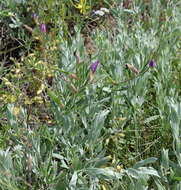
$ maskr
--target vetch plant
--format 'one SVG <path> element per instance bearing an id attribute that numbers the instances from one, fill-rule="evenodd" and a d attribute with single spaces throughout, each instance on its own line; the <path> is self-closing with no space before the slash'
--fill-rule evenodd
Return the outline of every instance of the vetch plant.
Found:
<path id="1" fill-rule="evenodd" d="M 152 68 L 156 67 L 156 62 L 154 60 L 150 60 L 149 63 L 149 67 Z"/>
<path id="2" fill-rule="evenodd" d="M 34 20 L 38 18 L 38 16 L 35 12 L 34 14 L 33 12 L 32 17 Z"/>
<path id="3" fill-rule="evenodd" d="M 50 0 L 45 3 L 39 3 L 35 0 L 24 1 L 23 11 L 15 6 L 0 6 L 0 10 L 6 9 L 16 15 L 25 24 L 29 25 L 29 19 L 21 15 L 35 13 L 31 16 L 33 35 L 27 35 L 22 27 L 17 30 L 4 30 L 4 26 L 0 27 L 0 40 L 7 33 L 13 36 L 17 33 L 24 41 L 23 46 L 27 47 L 28 51 L 21 59 L 13 60 L 12 68 L 8 67 L 9 73 L 4 76 L 4 62 L 0 70 L 0 78 L 3 79 L 0 84 L 0 189 L 5 190 L 39 189 L 52 190 L 80 190 L 84 189 L 95 190 L 144 190 L 148 189 L 169 190 L 181 190 L 180 177 L 180 154 L 180 117 L 181 113 L 180 96 L 180 60 L 178 54 L 180 47 L 179 39 L 180 35 L 178 28 L 181 16 L 178 7 L 178 0 L 164 1 L 159 0 L 155 3 L 138 0 L 133 3 L 126 9 L 115 1 L 64 0 L 60 3 Z M 13 56 L 13 51 L 7 47 L 0 50 L 0 61 L 9 56 Z M 94 51 L 89 57 L 85 47 L 89 41 L 93 41 Z M 42 37 L 35 48 L 30 44 L 35 41 L 37 37 Z M 160 14 L 169 22 L 159 21 Z M 51 26 L 51 31 L 47 37 L 48 26 Z M 163 150 L 163 155 L 160 161 L 160 150 Z M 97 17 L 91 8 L 98 11 Z M 151 73 L 153 68 L 157 68 L 157 72 Z M 3 4 L 16 1 L 6 0 Z M 7 57 L 4 51 L 10 52 Z M 111 15 L 107 15 L 111 8 Z M 38 18 L 45 15 L 47 18 Z M 69 32 L 74 30 L 74 34 Z M 92 39 L 86 41 L 88 37 Z"/>
<path id="4" fill-rule="evenodd" d="M 32 13 L 32 15 L 31 15 L 33 20 L 36 25 L 39 25 L 39 17 L 37 13 Z"/>
<path id="5" fill-rule="evenodd" d="M 40 30 L 42 33 L 46 33 L 47 31 L 47 27 L 45 23 L 41 23 L 40 26 Z"/>
<path id="6" fill-rule="evenodd" d="M 96 61 L 95 62 L 91 64 L 90 68 L 93 74 L 96 72 L 97 68 L 97 67 L 100 62 L 98 60 Z"/>
<path id="7" fill-rule="evenodd" d="M 94 76 L 95 73 L 100 62 L 98 60 L 96 61 L 95 62 L 91 64 L 90 69 L 91 71 L 89 77 L 90 82 L 93 80 Z"/>

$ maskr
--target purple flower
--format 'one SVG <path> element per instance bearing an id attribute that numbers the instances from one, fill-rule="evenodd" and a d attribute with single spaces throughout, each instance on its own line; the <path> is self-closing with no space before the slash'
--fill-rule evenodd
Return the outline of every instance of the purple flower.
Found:
<path id="1" fill-rule="evenodd" d="M 154 60 L 150 60 L 149 63 L 149 67 L 154 68 L 152 67 L 156 67 L 156 62 Z"/>
<path id="2" fill-rule="evenodd" d="M 35 21 L 38 17 L 39 16 L 35 13 L 34 14 L 33 12 L 32 17 Z"/>
<path id="3" fill-rule="evenodd" d="M 93 74 L 94 73 L 95 73 L 98 65 L 99 63 L 98 59 L 96 62 L 95 60 L 95 62 L 91 64 L 90 68 Z"/>
<path id="4" fill-rule="evenodd" d="M 47 29 L 46 24 L 42 23 L 41 25 L 40 23 L 40 31 L 44 33 L 48 32 L 47 31 Z"/>

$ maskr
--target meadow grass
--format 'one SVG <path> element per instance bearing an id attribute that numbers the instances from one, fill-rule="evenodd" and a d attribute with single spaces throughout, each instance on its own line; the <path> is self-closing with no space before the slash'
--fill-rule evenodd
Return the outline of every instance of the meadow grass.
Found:
<path id="1" fill-rule="evenodd" d="M 1 26 L 0 57 L 0 135 L 0 189 L 5 190 L 127 190 L 144 190 L 148 189 L 169 190 L 181 190 L 181 166 L 180 117 L 181 113 L 180 92 L 180 73 L 181 69 L 180 60 L 180 41 L 181 5 L 178 0 L 153 0 L 143 1 L 139 0 L 95 1 L 84 0 L 76 1 L 41 0 L 37 1 L 13 1 L 7 0 L 0 3 Z"/>

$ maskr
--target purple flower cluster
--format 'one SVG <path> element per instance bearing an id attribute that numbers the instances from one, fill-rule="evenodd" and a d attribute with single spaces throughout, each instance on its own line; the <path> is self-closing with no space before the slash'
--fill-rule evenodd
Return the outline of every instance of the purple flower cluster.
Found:
<path id="1" fill-rule="evenodd" d="M 42 33 L 46 33 L 47 32 L 47 28 L 46 24 L 42 23 L 40 25 L 40 30 Z"/>
<path id="2" fill-rule="evenodd" d="M 39 16 L 35 13 L 34 14 L 33 12 L 32 17 L 35 21 L 38 17 Z"/>
<path id="3" fill-rule="evenodd" d="M 42 33 L 46 33 L 47 31 L 47 25 L 45 23 L 41 23 L 41 25 L 38 21 L 38 14 L 37 13 L 33 13 L 32 16 L 33 21 L 34 20 L 37 25 L 39 25 L 40 30 Z"/>
<path id="4" fill-rule="evenodd" d="M 150 65 L 148 66 L 152 68 L 156 67 L 156 62 L 154 60 L 150 60 L 148 65 Z"/>
<path id="5" fill-rule="evenodd" d="M 95 73 L 97 69 L 97 67 L 100 62 L 98 60 L 96 61 L 95 62 L 91 64 L 90 68 L 93 74 L 94 73 Z"/>

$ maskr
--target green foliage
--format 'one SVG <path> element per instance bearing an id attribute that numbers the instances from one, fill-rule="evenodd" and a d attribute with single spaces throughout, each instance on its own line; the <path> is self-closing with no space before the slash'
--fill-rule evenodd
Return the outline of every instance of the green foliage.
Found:
<path id="1" fill-rule="evenodd" d="M 0 3 L 2 45 L 0 49 L 0 135 L 0 189 L 5 190 L 15 189 L 20 190 L 35 189 L 60 190 L 143 190 L 147 189 L 172 190 L 177 190 L 181 188 L 181 161 L 180 120 L 181 109 L 180 100 L 180 52 L 181 48 L 180 39 L 180 2 L 176 0 L 172 1 L 153 0 L 143 1 L 117 1 L 55 0 L 41 1 L 8 0 Z M 91 66 L 96 60 L 100 62 L 95 72 L 91 71 Z M 101 16 L 94 13 L 101 10 L 101 8 L 107 8 L 108 12 Z M 149 67 L 150 60 L 156 61 L 156 67 Z M 46 25 L 47 31 L 43 32 L 40 27 L 42 23 Z M 18 42 L 18 46 L 14 45 L 13 41 Z M 31 16 L 36 12 L 35 19 Z M 4 36 L 4 31 L 9 34 Z"/>

